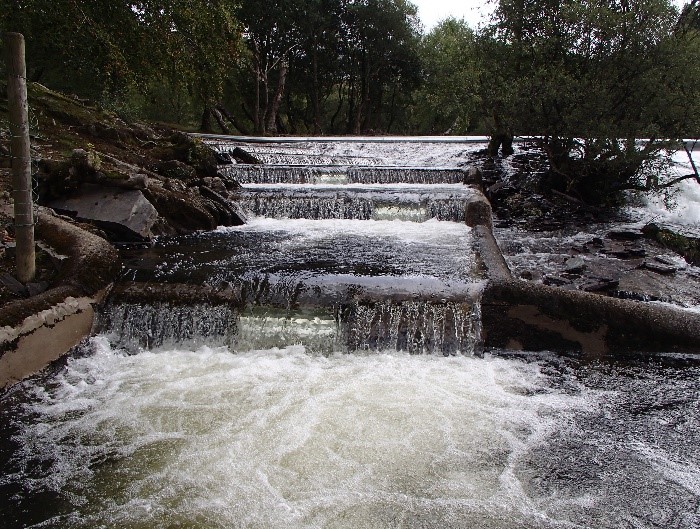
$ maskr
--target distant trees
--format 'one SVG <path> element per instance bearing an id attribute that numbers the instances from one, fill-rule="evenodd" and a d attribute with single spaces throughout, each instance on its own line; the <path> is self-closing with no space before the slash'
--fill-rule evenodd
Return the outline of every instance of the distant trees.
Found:
<path id="1" fill-rule="evenodd" d="M 465 21 L 450 18 L 441 22 L 422 39 L 420 46 L 420 55 L 422 60 L 421 83 L 415 94 L 414 113 L 417 129 L 423 132 L 434 134 L 466 134 L 478 126 L 482 110 L 479 92 L 481 69 L 479 56 L 477 36 Z"/>
<path id="2" fill-rule="evenodd" d="M 484 34 L 485 46 L 492 50 L 483 65 L 483 69 L 502 72 L 496 81 L 482 84 L 483 99 L 491 103 L 493 115 L 510 129 L 524 135 L 534 135 L 549 159 L 548 186 L 592 203 L 614 202 L 626 188 L 651 192 L 672 184 L 659 178 L 659 155 L 685 135 L 697 133 L 700 87 L 697 30 L 687 27 L 692 18 L 682 21 L 668 0 L 527 0 L 500 0 L 494 23 Z"/>
<path id="3" fill-rule="evenodd" d="M 415 7 L 404 0 L 242 0 L 238 14 L 244 28 L 244 40 L 247 48 L 236 82 L 248 88 L 231 99 L 232 112 L 251 123 L 254 130 L 260 134 L 303 131 L 318 133 L 357 133 L 370 131 L 385 132 L 405 128 L 408 118 L 406 111 L 413 92 L 420 82 L 418 49 L 420 34 Z M 236 104 L 236 97 L 241 100 L 242 106 Z"/>
<path id="4" fill-rule="evenodd" d="M 108 2 L 67 0 L 0 0 L 0 29 L 21 32 L 25 35 L 30 76 L 33 80 L 120 108 L 131 105 L 148 107 L 146 103 L 133 100 L 136 94 L 162 107 L 152 113 L 163 117 L 163 108 L 172 105 L 176 111 L 178 104 L 171 99 L 183 94 L 201 109 L 211 107 L 222 95 L 223 81 L 237 60 L 240 40 L 240 27 L 232 16 L 235 5 L 231 0 L 113 0 Z"/>
<path id="5" fill-rule="evenodd" d="M 485 133 L 492 135 L 491 153 L 509 154 L 512 135 L 534 135 L 549 159 L 548 186 L 590 202 L 614 202 L 624 189 L 656 190 L 672 183 L 658 179 L 660 155 L 679 138 L 700 136 L 700 0 L 691 0 L 679 14 L 668 0 L 499 0 L 492 24 L 476 33 L 462 21 L 447 19 L 425 35 L 421 32 L 414 5 L 407 0 L 119 0 L 0 0 L 0 29 L 25 33 L 31 79 L 101 102 L 127 115 L 181 122 L 200 129 L 262 134 Z"/>

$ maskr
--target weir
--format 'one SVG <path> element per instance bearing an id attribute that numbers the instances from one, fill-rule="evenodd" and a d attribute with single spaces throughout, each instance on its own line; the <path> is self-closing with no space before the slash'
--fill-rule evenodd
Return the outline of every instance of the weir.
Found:
<path id="1" fill-rule="evenodd" d="M 326 184 L 330 183 L 345 184 L 361 183 L 366 184 L 389 184 L 398 182 L 414 184 L 422 184 L 465 183 L 469 178 L 468 172 L 462 169 L 442 168 L 405 167 L 323 166 L 236 164 L 222 167 L 220 171 L 228 178 L 234 179 L 242 184 L 254 183 L 259 184 L 265 183 L 270 184 L 279 183 L 294 184 Z"/>
<path id="2" fill-rule="evenodd" d="M 432 219 L 464 223 L 466 202 L 475 195 L 473 190 L 460 184 L 452 185 L 363 185 L 341 186 L 306 185 L 280 185 L 276 186 L 247 184 L 239 195 L 239 205 L 250 215 L 277 218 L 305 219 L 410 220 L 421 222 Z"/>
<path id="3" fill-rule="evenodd" d="M 595 362 L 548 353 L 522 355 L 509 347 L 514 333 L 528 324 L 549 339 L 564 328 L 573 344 L 578 330 L 555 319 L 564 310 L 571 322 L 585 309 L 586 322 L 610 308 L 514 282 L 500 252 L 488 226 L 488 205 L 461 213 L 474 198 L 463 184 L 417 186 L 405 182 L 300 186 L 288 182 L 243 186 L 240 195 L 252 216 L 246 225 L 179 237 L 159 238 L 153 246 L 124 248 L 125 272 L 102 308 L 99 332 L 64 362 L 15 387 L 0 400 L 0 481 L 4 527 L 19 528 L 167 527 L 354 528 L 363 527 L 540 529 L 698 526 L 700 435 L 696 420 L 700 363 L 673 356 L 634 364 Z M 505 348 L 476 356 L 485 332 L 498 328 Z M 330 143 L 312 155 L 350 156 L 352 147 Z M 413 165 L 412 151 L 428 158 L 430 149 L 393 145 Z M 639 312 L 635 306 L 612 334 L 622 336 Z M 277 141 L 274 146 L 280 152 L 301 146 Z M 377 157 L 378 150 L 362 147 L 361 157 Z M 448 213 L 429 209 L 441 200 Z M 471 229 L 461 218 L 481 220 Z M 595 325 L 587 337 L 603 335 Z M 612 322 L 620 311 L 604 315 Z"/>
<path id="4" fill-rule="evenodd" d="M 142 299 L 141 304 L 123 303 L 114 295 L 100 328 L 111 331 L 123 345 L 149 347 L 196 339 L 225 343 L 236 350 L 282 346 L 290 340 L 316 351 L 400 350 L 412 353 L 471 354 L 479 341 L 479 297 L 485 276 L 474 257 L 471 229 L 465 225 L 467 205 L 477 192 L 463 183 L 469 173 L 465 168 L 406 167 L 380 165 L 383 159 L 366 147 L 354 156 L 291 144 L 243 146 L 219 143 L 219 152 L 276 162 L 303 161 L 310 165 L 231 164 L 219 166 L 221 171 L 243 184 L 236 199 L 250 218 L 245 226 L 219 229 L 215 232 L 158 240 L 153 247 L 125 249 L 126 278 L 133 281 L 213 286 L 224 285 L 239 293 L 237 301 L 222 308 L 200 303 L 190 313 L 178 306 L 169 307 Z"/>
<path id="5" fill-rule="evenodd" d="M 478 345 L 479 333 L 479 304 L 471 302 L 376 300 L 366 298 L 326 307 L 311 304 L 287 309 L 266 305 L 235 306 L 206 304 L 182 305 L 158 302 L 127 303 L 116 300 L 104 307 L 96 331 L 107 333 L 114 345 L 135 353 L 142 349 L 184 347 L 188 348 L 225 346 L 234 352 L 283 348 L 291 344 L 303 346 L 308 354 L 353 353 L 371 351 L 403 351 L 413 354 L 435 354 L 439 355 L 472 354 Z"/>

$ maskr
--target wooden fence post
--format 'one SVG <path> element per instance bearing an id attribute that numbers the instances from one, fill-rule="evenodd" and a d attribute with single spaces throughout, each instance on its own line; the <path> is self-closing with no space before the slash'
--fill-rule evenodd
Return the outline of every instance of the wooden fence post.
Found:
<path id="1" fill-rule="evenodd" d="M 29 136 L 24 35 L 17 33 L 4 33 L 4 42 L 6 50 L 8 79 L 7 91 L 11 138 L 12 162 L 12 179 L 14 203 L 14 220 L 16 243 L 16 263 L 17 279 L 25 284 L 35 277 L 36 266 L 35 259 L 34 218 L 32 194 L 30 140 Z"/>

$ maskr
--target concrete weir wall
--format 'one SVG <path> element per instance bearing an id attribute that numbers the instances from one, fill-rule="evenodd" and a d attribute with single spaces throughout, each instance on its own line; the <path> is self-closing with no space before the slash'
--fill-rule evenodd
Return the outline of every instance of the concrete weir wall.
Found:
<path id="1" fill-rule="evenodd" d="M 14 301 L 0 308 L 0 388 L 7 387 L 40 370 L 64 354 L 92 331 L 94 316 L 94 305 L 99 302 L 118 271 L 119 261 L 117 252 L 107 241 L 43 211 L 38 217 L 36 229 L 37 237 L 68 258 L 61 266 L 54 288 L 28 299 Z"/>
<path id="2" fill-rule="evenodd" d="M 487 271 L 488 281 L 481 299 L 482 337 L 484 347 L 534 351 L 550 351 L 566 353 L 580 353 L 588 357 L 613 356 L 628 353 L 674 352 L 700 354 L 700 314 L 668 306 L 625 300 L 579 291 L 571 291 L 514 279 L 492 233 L 490 220 L 485 213 L 487 202 L 485 198 L 477 207 L 479 215 L 467 215 L 468 223 L 474 228 L 476 248 Z"/>

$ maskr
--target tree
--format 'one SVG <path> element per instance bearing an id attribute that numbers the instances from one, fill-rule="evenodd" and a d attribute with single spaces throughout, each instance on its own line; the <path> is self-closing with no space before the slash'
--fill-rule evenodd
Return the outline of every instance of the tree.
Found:
<path id="1" fill-rule="evenodd" d="M 610 203 L 620 199 L 622 191 L 629 189 L 654 191 L 675 183 L 660 177 L 659 164 L 663 153 L 677 145 L 678 139 L 691 132 L 697 111 L 698 90 L 697 43 L 690 32 L 678 29 L 678 13 L 667 0 L 533 0 L 500 0 L 494 22 L 484 36 L 493 51 L 485 68 L 498 70 L 504 63 L 511 78 L 504 76 L 500 83 L 482 84 L 485 100 L 493 102 L 496 116 L 509 120 L 509 125 L 520 134 L 537 135 L 537 141 L 547 155 L 549 161 L 548 186 L 592 203 Z"/>
<path id="2" fill-rule="evenodd" d="M 223 81 L 232 71 L 238 56 L 240 29 L 233 15 L 236 4 L 231 0 L 145 0 L 131 1 L 119 0 L 107 2 L 68 0 L 0 0 L 0 28 L 25 33 L 31 77 L 55 88 L 93 99 L 111 102 L 135 92 L 151 96 L 154 88 L 167 84 L 173 93 L 186 93 L 203 107 L 210 108 L 221 97 Z"/>
<path id="3" fill-rule="evenodd" d="M 418 129 L 430 133 L 449 133 L 466 134 L 473 126 L 480 107 L 480 100 L 478 91 L 479 79 L 479 68 L 475 34 L 464 21 L 450 18 L 443 21 L 422 39 L 420 46 L 422 84 L 416 93 L 415 111 Z"/>

